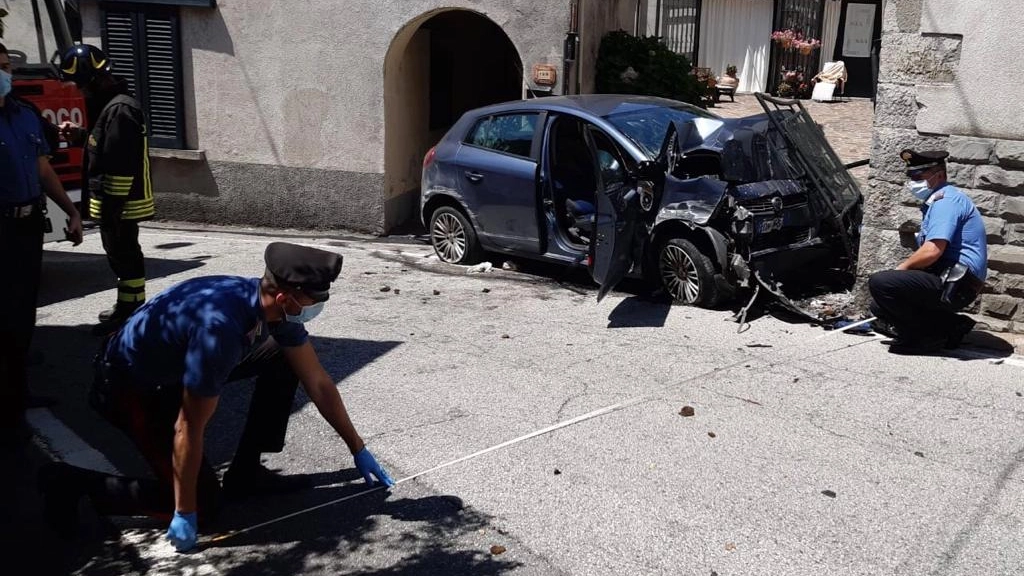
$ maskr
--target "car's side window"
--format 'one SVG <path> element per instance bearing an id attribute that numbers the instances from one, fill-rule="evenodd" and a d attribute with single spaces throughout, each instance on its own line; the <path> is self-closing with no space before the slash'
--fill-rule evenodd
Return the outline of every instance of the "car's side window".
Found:
<path id="1" fill-rule="evenodd" d="M 539 115 L 535 113 L 517 113 L 513 114 L 491 116 L 480 119 L 470 131 L 464 143 L 501 152 L 529 158 L 531 151 Z"/>

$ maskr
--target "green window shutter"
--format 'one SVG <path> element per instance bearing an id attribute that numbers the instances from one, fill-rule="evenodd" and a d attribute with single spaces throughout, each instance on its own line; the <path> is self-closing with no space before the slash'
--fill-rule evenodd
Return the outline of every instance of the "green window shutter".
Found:
<path id="1" fill-rule="evenodd" d="M 105 10 L 104 15 L 103 46 L 114 62 L 114 73 L 128 81 L 130 89 L 143 105 L 148 117 L 150 143 L 151 147 L 184 148 L 183 99 L 179 21 L 176 9 L 148 9 L 144 11 Z"/>
<path id="2" fill-rule="evenodd" d="M 143 77 L 146 85 L 144 104 L 149 117 L 151 144 L 155 147 L 184 148 L 181 65 L 180 67 L 180 39 L 177 14 L 143 13 L 141 19 L 144 26 L 145 44 Z"/>

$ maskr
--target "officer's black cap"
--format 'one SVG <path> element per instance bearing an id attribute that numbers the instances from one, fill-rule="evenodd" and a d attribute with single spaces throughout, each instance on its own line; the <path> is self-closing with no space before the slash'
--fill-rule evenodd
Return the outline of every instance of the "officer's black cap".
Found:
<path id="1" fill-rule="evenodd" d="M 900 157 L 906 165 L 906 171 L 909 172 L 921 170 L 945 164 L 945 160 L 949 155 L 947 151 L 935 150 L 917 151 L 910 149 L 905 149 L 900 152 Z"/>
<path id="2" fill-rule="evenodd" d="M 273 275 L 279 286 L 292 288 L 306 294 L 315 301 L 327 301 L 330 285 L 339 275 L 342 268 L 343 257 L 337 253 L 284 242 L 275 242 L 268 245 L 265 251 L 265 260 L 268 271 Z"/>

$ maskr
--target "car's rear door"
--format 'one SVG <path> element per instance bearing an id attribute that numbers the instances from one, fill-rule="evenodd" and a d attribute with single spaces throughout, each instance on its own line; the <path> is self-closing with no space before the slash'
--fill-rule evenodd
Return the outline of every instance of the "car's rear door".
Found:
<path id="1" fill-rule="evenodd" d="M 492 247 L 531 253 L 540 253 L 538 193 L 538 157 L 539 141 L 543 119 L 537 111 L 520 111 L 483 116 L 475 122 L 465 137 L 456 156 L 460 191 L 466 203 L 475 213 L 480 233 Z"/>

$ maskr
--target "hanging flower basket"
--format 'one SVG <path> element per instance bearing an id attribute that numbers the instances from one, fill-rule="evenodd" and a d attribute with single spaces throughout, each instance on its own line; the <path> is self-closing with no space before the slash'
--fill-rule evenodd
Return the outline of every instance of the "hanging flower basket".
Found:
<path id="1" fill-rule="evenodd" d="M 801 31 L 790 29 L 773 31 L 771 38 L 784 51 L 794 50 L 805 56 L 810 54 L 821 46 L 821 41 L 814 38 L 805 38 Z"/>

